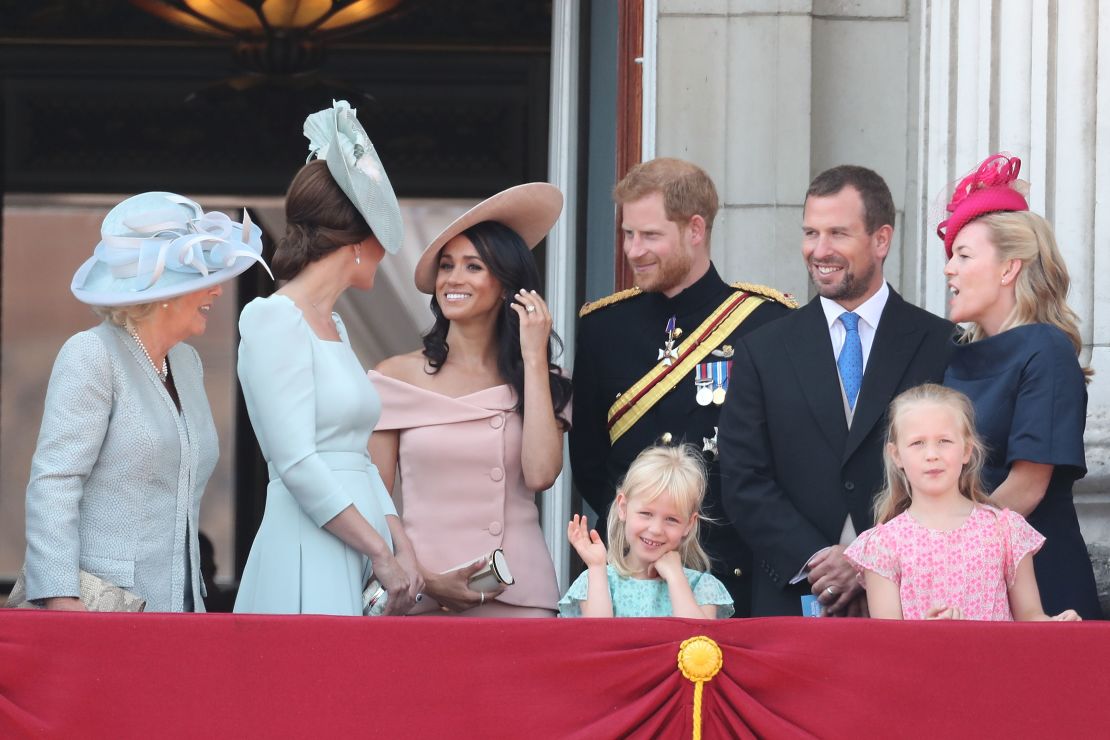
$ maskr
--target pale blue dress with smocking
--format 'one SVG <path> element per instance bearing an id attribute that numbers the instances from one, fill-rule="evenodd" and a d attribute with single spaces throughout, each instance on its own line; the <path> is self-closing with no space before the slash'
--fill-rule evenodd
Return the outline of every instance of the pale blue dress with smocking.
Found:
<path id="1" fill-rule="evenodd" d="M 283 295 L 254 299 L 241 313 L 238 372 L 251 422 L 269 469 L 266 508 L 245 568 L 234 611 L 256 613 L 362 614 L 361 592 L 372 567 L 368 559 L 322 527 L 348 506 L 354 505 L 392 548 L 386 517 L 397 513 L 366 448 L 381 409 L 379 398 L 351 348 L 341 318 L 333 314 L 341 341 L 325 341 L 316 335 L 297 306 Z"/>

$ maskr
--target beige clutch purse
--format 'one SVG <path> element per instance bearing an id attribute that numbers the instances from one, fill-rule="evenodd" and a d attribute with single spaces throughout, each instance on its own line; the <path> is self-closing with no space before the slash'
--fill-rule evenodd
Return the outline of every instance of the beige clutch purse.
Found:
<path id="1" fill-rule="evenodd" d="M 88 611 L 111 612 L 141 612 L 145 610 L 146 601 L 137 595 L 86 571 L 80 570 L 80 598 Z M 6 608 L 44 608 L 27 600 L 24 574 L 21 572 L 5 604 Z"/>

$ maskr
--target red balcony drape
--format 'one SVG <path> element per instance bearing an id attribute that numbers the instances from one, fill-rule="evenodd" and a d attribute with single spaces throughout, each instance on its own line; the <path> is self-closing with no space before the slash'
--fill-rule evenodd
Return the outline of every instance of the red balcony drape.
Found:
<path id="1" fill-rule="evenodd" d="M 784 618 L 702 622 L 674 619 L 568 620 L 496 620 L 421 618 L 274 617 L 237 615 L 77 614 L 0 610 L 0 737 L 171 738 L 268 737 L 540 738 L 691 737 L 694 685 L 677 670 L 679 643 L 694 635 L 707 635 L 722 648 L 723 668 L 703 689 L 703 737 L 830 738 L 881 737 L 1091 737 L 1104 734 L 1110 720 L 1110 624 L 992 624 Z"/>

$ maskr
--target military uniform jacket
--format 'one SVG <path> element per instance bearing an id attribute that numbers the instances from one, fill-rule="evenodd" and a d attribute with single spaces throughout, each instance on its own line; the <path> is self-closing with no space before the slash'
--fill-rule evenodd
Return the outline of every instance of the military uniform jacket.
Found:
<path id="1" fill-rule="evenodd" d="M 684 331 L 676 346 L 737 289 L 724 282 L 712 265 L 706 275 L 672 299 L 660 293 L 638 293 L 585 313 L 579 323 L 573 376 L 574 394 L 574 422 L 569 439 L 572 474 L 577 490 L 599 515 L 601 532 L 618 484 L 637 454 L 669 432 L 674 443 L 688 442 L 702 450 L 705 439 L 714 437 L 721 405 L 699 405 L 695 399 L 695 371 L 690 372 L 640 420 L 611 446 L 607 426 L 607 413 L 613 402 L 658 363 L 669 319 L 674 315 L 677 327 Z M 710 482 L 703 513 L 719 522 L 702 527 L 702 542 L 713 561 L 713 573 L 729 588 L 741 617 L 747 613 L 750 555 L 720 506 L 720 464 L 707 458 Z M 790 308 L 768 297 L 723 343 L 735 346 L 740 336 L 790 312 Z M 718 361 L 725 358 L 709 355 L 702 362 Z M 744 382 L 744 378 L 733 376 L 729 385 Z"/>

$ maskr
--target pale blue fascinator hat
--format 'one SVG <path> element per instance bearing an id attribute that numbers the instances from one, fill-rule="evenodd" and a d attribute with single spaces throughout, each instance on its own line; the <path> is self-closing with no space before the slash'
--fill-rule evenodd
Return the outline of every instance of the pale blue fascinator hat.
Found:
<path id="1" fill-rule="evenodd" d="M 257 262 L 270 272 L 262 256 L 262 230 L 252 223 L 245 209 L 242 223 L 235 222 L 223 212 L 205 212 L 196 202 L 176 194 L 165 192 L 147 192 L 128 198 L 111 209 L 102 222 L 101 238 L 91 257 L 75 272 L 70 288 L 77 299 L 89 305 L 110 307 L 134 305 L 168 299 L 213 286 L 237 276 Z"/>
<path id="2" fill-rule="evenodd" d="M 333 107 L 309 115 L 304 122 L 304 134 L 309 140 L 309 162 L 314 158 L 324 159 L 332 177 L 366 221 L 374 235 L 388 253 L 396 254 L 403 244 L 403 226 L 399 204 L 377 153 L 347 100 L 333 101 Z"/>

